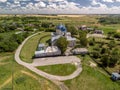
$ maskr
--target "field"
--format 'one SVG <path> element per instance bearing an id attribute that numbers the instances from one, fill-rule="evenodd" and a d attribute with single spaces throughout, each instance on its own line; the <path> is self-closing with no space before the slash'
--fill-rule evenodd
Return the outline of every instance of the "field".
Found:
<path id="1" fill-rule="evenodd" d="M 53 84 L 49 81 L 35 74 L 24 67 L 17 64 L 14 60 L 14 53 L 1 53 L 0 56 L 0 90 L 26 90 L 26 89 L 33 90 L 58 90 L 58 87 Z"/>

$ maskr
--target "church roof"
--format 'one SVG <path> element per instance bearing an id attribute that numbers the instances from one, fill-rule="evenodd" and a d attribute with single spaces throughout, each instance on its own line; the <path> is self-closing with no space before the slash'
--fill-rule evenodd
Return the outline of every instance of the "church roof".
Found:
<path id="1" fill-rule="evenodd" d="M 56 27 L 56 29 L 63 31 L 61 32 L 66 32 L 67 30 L 65 26 L 61 24 Z"/>

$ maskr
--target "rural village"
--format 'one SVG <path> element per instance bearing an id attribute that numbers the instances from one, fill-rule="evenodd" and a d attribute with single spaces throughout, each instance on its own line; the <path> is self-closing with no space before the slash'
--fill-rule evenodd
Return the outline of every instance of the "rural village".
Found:
<path id="1" fill-rule="evenodd" d="M 119 20 L 117 20 L 119 16 L 115 15 L 111 16 L 107 15 L 78 15 L 78 17 L 66 15 L 68 16 L 46 15 L 40 15 L 35 16 L 23 15 L 9 15 L 7 16 L 1 16 L 0 19 L 1 20 L 0 25 L 0 71 L 3 73 L 0 73 L 0 90 L 59 90 L 87 90 L 91 88 L 90 90 L 119 90 L 120 88 L 120 47 L 120 24 Z M 94 89 L 92 88 L 94 85 Z"/>

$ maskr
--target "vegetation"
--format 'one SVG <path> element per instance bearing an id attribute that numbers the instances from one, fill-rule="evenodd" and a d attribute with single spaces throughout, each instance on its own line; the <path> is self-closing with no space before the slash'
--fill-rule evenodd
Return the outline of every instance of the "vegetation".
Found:
<path id="1" fill-rule="evenodd" d="M 26 88 L 30 90 L 45 90 L 43 89 L 49 90 L 47 89 L 55 90 L 59 90 L 58 87 L 51 82 L 30 71 L 24 67 L 18 64 L 14 61 L 14 53 L 0 53 L 0 90 L 26 90 Z"/>
<path id="2" fill-rule="evenodd" d="M 111 16 L 103 17 L 99 18 L 99 22 L 103 24 L 120 24 L 120 16 L 118 15 L 109 15 Z"/>
<path id="3" fill-rule="evenodd" d="M 120 38 L 120 33 L 115 33 L 114 36 L 116 38 Z"/>
<path id="4" fill-rule="evenodd" d="M 72 33 L 70 34 L 73 36 L 78 34 L 78 32 L 74 26 L 70 25 L 66 25 L 67 31 Z"/>
<path id="5" fill-rule="evenodd" d="M 69 64 L 57 64 L 59 65 L 54 65 L 44 66 L 36 67 L 39 69 L 50 74 L 62 76 L 65 76 L 73 73 L 76 69 L 75 65 Z"/>
<path id="6" fill-rule="evenodd" d="M 21 51 L 20 56 L 23 61 L 30 63 L 32 62 L 32 59 L 37 48 L 40 38 L 41 38 L 46 35 L 49 35 L 49 33 L 45 32 L 47 33 L 42 32 L 44 33 L 38 34 L 35 36 L 29 39 L 24 45 Z"/>
<path id="7" fill-rule="evenodd" d="M 66 51 L 68 44 L 67 40 L 65 39 L 67 38 L 61 37 L 57 40 L 56 44 L 60 49 L 62 54 L 64 54 L 65 50 Z"/>
<path id="8" fill-rule="evenodd" d="M 12 52 L 17 48 L 20 43 L 21 45 L 21 42 L 30 34 L 26 33 L 22 33 L 20 34 L 12 34 L 8 37 L 4 38 L 4 35 L 1 34 L 0 37 L 1 38 L 0 41 L 0 52 Z"/>
<path id="9" fill-rule="evenodd" d="M 118 83 L 117 85 L 117 83 L 112 81 L 106 72 L 102 69 L 98 67 L 91 67 L 89 66 L 89 62 L 91 61 L 95 63 L 89 56 L 87 56 L 81 57 L 80 55 L 81 61 L 82 59 L 82 64 L 83 70 L 81 74 L 77 77 L 71 80 L 64 81 L 66 85 L 67 85 L 70 90 L 89 90 L 87 89 L 92 90 L 110 90 L 112 89 L 119 90 L 120 87 Z"/>
<path id="10" fill-rule="evenodd" d="M 87 39 L 86 36 L 87 38 L 87 33 L 83 31 L 82 30 L 79 34 L 80 45 L 83 47 L 86 47 L 88 43 Z"/>

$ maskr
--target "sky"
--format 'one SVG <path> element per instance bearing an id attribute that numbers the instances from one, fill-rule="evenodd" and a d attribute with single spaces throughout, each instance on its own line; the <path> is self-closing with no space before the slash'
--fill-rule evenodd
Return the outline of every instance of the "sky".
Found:
<path id="1" fill-rule="evenodd" d="M 0 14 L 120 14 L 120 0 L 0 0 Z"/>

